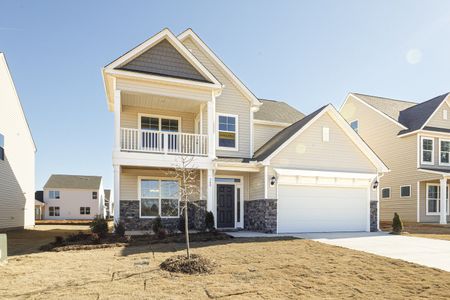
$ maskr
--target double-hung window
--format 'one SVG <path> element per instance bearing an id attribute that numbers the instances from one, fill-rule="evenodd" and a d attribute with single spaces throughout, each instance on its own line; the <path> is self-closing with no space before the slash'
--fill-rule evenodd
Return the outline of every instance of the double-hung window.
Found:
<path id="1" fill-rule="evenodd" d="M 49 209 L 49 216 L 60 216 L 60 207 L 54 206 L 50 206 Z"/>
<path id="2" fill-rule="evenodd" d="M 427 184 L 427 199 L 426 197 L 427 205 L 427 213 L 428 215 L 432 215 L 439 214 L 440 212 L 440 193 L 441 193 L 439 184 Z M 447 203 L 447 215 L 448 213 L 449 207 L 448 186 L 447 187 L 446 195 Z"/>
<path id="3" fill-rule="evenodd" d="M 90 207 L 80 207 L 80 214 L 83 215 L 90 215 Z"/>
<path id="4" fill-rule="evenodd" d="M 140 179 L 140 217 L 157 217 L 158 215 L 162 217 L 179 217 L 179 183 L 177 180 L 161 179 Z"/>
<path id="5" fill-rule="evenodd" d="M 97 198 L 98 200 L 98 192 L 94 191 L 93 193 L 92 191 L 92 199 L 96 200 Z"/>
<path id="6" fill-rule="evenodd" d="M 445 165 L 446 165 L 450 164 L 450 140 L 440 140 L 440 152 L 439 163 Z"/>
<path id="7" fill-rule="evenodd" d="M 49 199 L 60 199 L 60 192 L 58 191 L 49 191 Z"/>
<path id="8" fill-rule="evenodd" d="M 166 132 L 168 147 L 170 149 L 176 149 L 178 142 L 178 135 L 174 134 L 168 134 L 171 132 L 179 132 L 180 126 L 180 119 L 176 118 L 142 115 L 140 117 L 140 127 L 142 131 L 141 142 L 143 147 L 148 148 L 154 148 L 157 150 L 161 149 L 163 141 L 162 135 L 158 132 Z"/>
<path id="9" fill-rule="evenodd" d="M 4 137 L 0 132 L 0 160 L 4 160 L 5 159 L 4 144 Z"/>
<path id="10" fill-rule="evenodd" d="M 238 124 L 237 116 L 233 115 L 218 115 L 218 147 L 223 149 L 230 150 L 238 150 L 237 132 Z"/>
<path id="11" fill-rule="evenodd" d="M 434 160 L 434 154 L 433 139 L 431 138 L 424 138 L 424 136 L 421 140 L 421 163 L 424 164 L 433 164 Z"/>

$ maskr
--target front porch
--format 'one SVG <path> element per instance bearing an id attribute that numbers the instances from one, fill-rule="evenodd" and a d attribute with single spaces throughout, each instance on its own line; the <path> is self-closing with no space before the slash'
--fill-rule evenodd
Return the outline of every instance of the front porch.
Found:
<path id="1" fill-rule="evenodd" d="M 445 175 L 443 176 L 436 176 L 436 179 L 422 181 L 418 182 L 419 191 L 418 196 L 419 222 L 424 223 L 446 224 L 450 222 L 449 207 L 449 177 Z M 443 193 L 440 191 L 447 191 Z"/>

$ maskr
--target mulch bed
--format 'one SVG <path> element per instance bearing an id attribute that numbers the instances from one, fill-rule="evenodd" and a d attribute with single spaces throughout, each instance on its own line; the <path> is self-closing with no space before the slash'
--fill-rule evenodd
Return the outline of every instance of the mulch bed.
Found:
<path id="1" fill-rule="evenodd" d="M 40 248 L 41 251 L 53 251 L 57 252 L 79 250 L 88 250 L 114 247 L 137 246 L 164 243 L 185 243 L 185 236 L 182 234 L 171 234 L 162 238 L 157 235 L 125 236 L 121 237 L 112 233 L 109 233 L 101 237 L 96 234 L 79 232 L 78 234 L 72 234 L 66 238 L 60 237 L 56 237 L 54 242 L 45 245 Z M 221 232 L 201 232 L 197 233 L 193 233 L 189 235 L 191 242 L 203 242 L 232 239 L 233 237 Z"/>
<path id="2" fill-rule="evenodd" d="M 172 272 L 190 274 L 200 274 L 211 273 L 217 267 L 216 263 L 206 258 L 196 254 L 191 254 L 189 260 L 186 255 L 179 255 L 171 257 L 167 259 L 160 264 L 160 268 L 167 271 Z"/>

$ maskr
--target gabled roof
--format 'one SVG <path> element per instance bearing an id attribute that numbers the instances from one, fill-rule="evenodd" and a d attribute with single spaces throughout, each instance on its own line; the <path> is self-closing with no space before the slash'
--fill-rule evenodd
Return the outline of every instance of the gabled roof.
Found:
<path id="1" fill-rule="evenodd" d="M 330 104 L 329 104 L 320 108 L 309 115 L 282 130 L 256 151 L 252 160 L 269 162 L 272 157 L 276 155 L 287 145 L 293 141 L 307 128 L 322 116 L 323 114 L 328 113 L 336 123 L 369 160 L 372 162 L 379 172 L 386 172 L 390 170 L 388 168 L 384 163 L 366 143 L 362 139 L 350 126 L 334 107 Z"/>
<path id="2" fill-rule="evenodd" d="M 400 112 L 399 122 L 405 125 L 409 129 L 405 130 L 401 130 L 399 134 L 403 134 L 418 130 L 423 128 L 436 110 L 440 107 L 447 97 L 449 93 L 444 94 L 409 108 Z"/>
<path id="3" fill-rule="evenodd" d="M 270 155 L 276 150 L 284 144 L 285 142 L 306 125 L 317 115 L 323 111 L 327 106 L 323 106 L 309 115 L 282 130 L 274 136 L 267 142 L 256 151 L 253 157 L 254 160 L 261 161 L 265 160 Z"/>
<path id="4" fill-rule="evenodd" d="M 434 131 L 446 132 L 446 130 L 437 128 L 427 127 L 426 125 L 432 116 L 448 97 L 449 93 L 438 96 L 427 101 L 420 103 L 380 97 L 367 95 L 358 93 L 350 93 L 354 98 L 364 103 L 391 120 L 403 128 L 398 134 L 401 135 L 424 129 Z M 342 105 L 344 106 L 346 102 Z"/>
<path id="5" fill-rule="evenodd" d="M 253 106 L 258 107 L 262 104 L 258 99 L 242 82 L 222 61 L 203 41 L 191 28 L 187 29 L 178 36 L 179 41 L 184 41 L 185 39 L 190 38 L 197 44 L 210 59 L 220 67 L 226 75 L 246 97 L 250 101 Z"/>
<path id="6" fill-rule="evenodd" d="M 74 175 L 70 175 L 54 174 L 56 175 L 51 175 L 44 187 L 45 189 L 51 188 L 55 188 L 55 189 L 59 188 L 64 189 L 62 188 L 73 189 L 91 189 L 95 190 L 100 188 L 102 177 L 100 176 L 94 176 Z"/>
<path id="7" fill-rule="evenodd" d="M 296 109 L 285 102 L 265 99 L 259 99 L 262 103 L 259 110 L 254 113 L 254 119 L 259 120 L 282 123 L 286 123 L 291 124 L 305 117 L 305 115 Z"/>

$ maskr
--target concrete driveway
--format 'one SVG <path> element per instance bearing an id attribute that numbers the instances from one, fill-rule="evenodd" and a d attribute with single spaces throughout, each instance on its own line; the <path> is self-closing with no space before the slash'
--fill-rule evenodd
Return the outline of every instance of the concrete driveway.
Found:
<path id="1" fill-rule="evenodd" d="M 294 234 L 291 236 L 308 239 L 328 244 L 366 252 L 391 258 L 399 259 L 418 264 L 439 269 L 450 272 L 450 241 L 441 240 L 406 236 L 391 235 L 383 232 L 371 233 L 361 232 L 363 233 L 321 233 L 299 234 Z"/>

